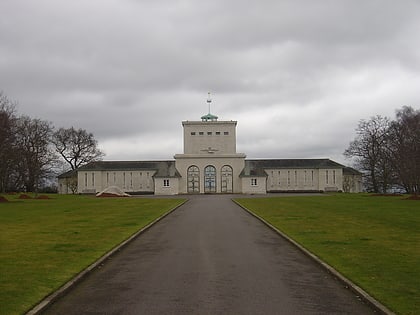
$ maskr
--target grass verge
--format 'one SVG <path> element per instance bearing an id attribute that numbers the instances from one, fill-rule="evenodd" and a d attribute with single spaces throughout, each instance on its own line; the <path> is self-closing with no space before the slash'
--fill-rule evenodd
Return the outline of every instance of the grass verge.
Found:
<path id="1" fill-rule="evenodd" d="M 302 196 L 263 198 L 241 198 L 235 200 L 240 204 L 272 224 L 347 277 L 389 308 L 399 314 L 420 314 L 420 202 L 415 200 L 404 200 L 400 197 L 374 197 L 364 194 L 357 195 L 339 194 L 322 196 Z"/>
<path id="2" fill-rule="evenodd" d="M 10 202 L 0 202 L 0 296 L 1 314 L 20 314 L 28 310 L 47 295 L 59 287 L 111 249 L 154 220 L 184 201 L 180 199 L 132 198 L 96 198 L 88 196 L 52 195 L 52 199 L 40 200 L 33 199 L 21 200 L 14 196 L 5 196 Z"/>

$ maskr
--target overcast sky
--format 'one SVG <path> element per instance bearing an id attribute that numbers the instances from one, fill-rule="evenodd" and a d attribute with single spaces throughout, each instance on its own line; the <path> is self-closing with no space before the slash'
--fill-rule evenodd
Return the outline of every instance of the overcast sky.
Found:
<path id="1" fill-rule="evenodd" d="M 108 160 L 135 160 L 172 159 L 174 154 L 183 152 L 181 121 L 198 119 L 209 111 L 206 102 L 208 90 L 212 93 L 212 113 L 218 115 L 220 120 L 237 120 L 237 151 L 247 154 L 247 158 L 311 158 L 328 157 L 342 163 L 347 163 L 342 154 L 354 136 L 358 121 L 376 115 L 394 117 L 395 111 L 406 104 L 418 109 L 420 105 L 420 1 L 354 0 L 345 1 L 335 0 L 261 0 L 257 1 L 221 0 L 202 1 L 184 0 L 0 0 L 0 89 L 9 99 L 18 101 L 18 113 L 50 121 L 57 127 L 77 127 L 93 133 Z"/>

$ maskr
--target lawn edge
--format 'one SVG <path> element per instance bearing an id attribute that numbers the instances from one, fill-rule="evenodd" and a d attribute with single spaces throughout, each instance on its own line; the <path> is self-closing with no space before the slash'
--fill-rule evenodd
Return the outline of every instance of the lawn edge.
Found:
<path id="1" fill-rule="evenodd" d="M 26 315 L 34 315 L 38 314 L 43 311 L 51 304 L 55 301 L 62 296 L 74 286 L 84 279 L 88 275 L 107 260 L 118 252 L 124 247 L 130 243 L 139 236 L 145 232 L 155 224 L 167 216 L 186 203 L 189 199 L 185 199 L 182 203 L 178 205 L 171 209 L 167 212 L 145 226 L 125 240 L 106 253 L 93 263 L 84 269 L 75 276 L 60 287 L 55 291 L 43 299 L 26 313 Z"/>
<path id="2" fill-rule="evenodd" d="M 254 213 L 238 202 L 232 198 L 232 201 L 240 207 L 251 215 L 259 220 L 267 226 L 289 242 L 296 247 L 306 255 L 312 259 L 331 274 L 344 284 L 348 288 L 355 293 L 364 301 L 368 304 L 375 310 L 382 314 L 389 315 L 397 315 L 393 312 L 384 305 L 377 300 L 364 290 L 342 274 L 330 265 L 325 262 L 318 257 L 293 239 L 283 232 L 261 217 Z"/>

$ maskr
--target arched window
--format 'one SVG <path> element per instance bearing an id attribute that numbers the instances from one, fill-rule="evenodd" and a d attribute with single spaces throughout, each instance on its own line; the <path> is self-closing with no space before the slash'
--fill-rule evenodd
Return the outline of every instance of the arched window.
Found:
<path id="1" fill-rule="evenodd" d="M 224 193 L 232 193 L 233 191 L 233 170 L 231 166 L 227 165 L 226 165 L 221 168 L 221 192 Z"/>
<path id="2" fill-rule="evenodd" d="M 200 191 L 200 177 L 199 168 L 196 166 L 190 166 L 187 171 L 187 189 L 188 193 L 199 193 Z"/>
<path id="3" fill-rule="evenodd" d="M 215 193 L 216 191 L 216 170 L 214 166 L 208 165 L 204 170 L 204 177 L 205 193 Z"/>

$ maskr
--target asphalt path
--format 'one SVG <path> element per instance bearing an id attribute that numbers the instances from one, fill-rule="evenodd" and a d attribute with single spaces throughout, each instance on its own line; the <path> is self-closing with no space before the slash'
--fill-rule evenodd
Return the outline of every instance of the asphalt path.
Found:
<path id="1" fill-rule="evenodd" d="M 94 271 L 46 310 L 45 314 L 317 314 L 373 314 L 374 312 L 340 282 L 292 245 L 231 201 L 230 196 L 216 195 L 190 196 L 189 201 L 149 229 Z"/>

